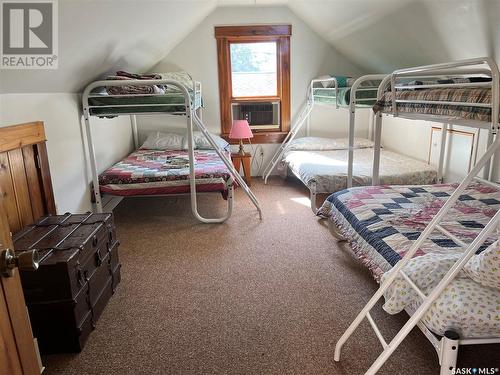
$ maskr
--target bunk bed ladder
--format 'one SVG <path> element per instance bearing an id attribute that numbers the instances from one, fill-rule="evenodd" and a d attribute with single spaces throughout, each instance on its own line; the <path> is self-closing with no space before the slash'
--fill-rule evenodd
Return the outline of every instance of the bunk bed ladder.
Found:
<path id="1" fill-rule="evenodd" d="M 208 141 L 229 170 L 231 175 L 237 182 L 240 188 L 241 187 L 252 202 L 258 211 L 260 219 L 262 219 L 262 211 L 259 203 L 256 197 L 245 182 L 239 173 L 234 167 L 232 162 L 228 158 L 213 139 L 200 118 L 196 112 L 192 110 L 192 117 L 197 127 Z M 189 136 L 190 139 L 188 141 L 192 142 L 192 128 Z M 234 197 L 230 197 L 231 199 Z"/>
<path id="2" fill-rule="evenodd" d="M 451 195 L 401 260 L 396 264 L 380 287 L 354 320 L 338 341 L 335 348 L 334 360 L 339 362 L 342 346 L 366 317 L 372 327 L 383 348 L 382 352 L 365 374 L 372 375 L 376 373 L 415 326 L 422 326 L 420 321 L 431 305 L 486 240 L 500 225 L 500 211 L 497 212 L 471 243 L 463 242 L 440 225 L 443 218 L 473 180 L 477 180 L 477 175 L 481 170 L 491 159 L 500 147 L 500 136 L 497 136 L 480 160 Z M 439 231 L 463 248 L 464 252 L 434 289 L 425 295 L 411 279 L 403 272 L 403 268 L 410 261 L 421 246 L 435 229 Z M 422 303 L 396 335 L 390 342 L 386 341 L 370 314 L 371 310 L 392 284 L 399 274 L 403 277 L 422 299 Z M 456 345 L 455 352 L 450 354 L 449 349 L 453 347 L 446 347 L 447 341 L 443 340 L 440 350 L 438 350 L 441 366 L 441 375 L 454 373 L 452 371 L 456 364 Z M 500 187 L 495 183 L 490 183 L 491 186 Z M 458 337 L 451 337 L 451 340 L 458 340 Z"/>
<path id="3" fill-rule="evenodd" d="M 277 164 L 281 159 L 282 156 L 285 151 L 287 144 L 293 140 L 306 121 L 309 117 L 313 107 L 313 101 L 312 97 L 308 97 L 301 110 L 297 119 L 290 132 L 286 136 L 282 143 L 273 156 L 271 160 L 264 170 L 262 176 L 264 179 L 265 184 L 267 184 L 267 180 Z"/>

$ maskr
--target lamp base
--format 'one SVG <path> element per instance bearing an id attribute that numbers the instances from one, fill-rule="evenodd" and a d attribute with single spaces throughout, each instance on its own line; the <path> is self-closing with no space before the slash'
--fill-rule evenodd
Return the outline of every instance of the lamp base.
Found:
<path id="1" fill-rule="evenodd" d="M 245 155 L 244 147 L 243 144 L 243 140 L 241 139 L 240 138 L 239 149 L 238 153 L 243 156 Z"/>

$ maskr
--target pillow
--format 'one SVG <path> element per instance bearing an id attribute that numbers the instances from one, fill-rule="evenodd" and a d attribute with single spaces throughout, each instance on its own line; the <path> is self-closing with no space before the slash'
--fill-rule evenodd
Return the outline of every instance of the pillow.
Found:
<path id="1" fill-rule="evenodd" d="M 320 80 L 325 80 L 330 78 L 334 78 L 337 80 L 337 84 L 339 88 L 344 87 L 350 87 L 354 83 L 355 79 L 351 77 L 344 76 L 330 75 L 323 75 L 316 78 Z M 333 80 L 332 81 L 328 81 L 320 82 L 320 83 L 323 87 L 324 88 L 331 88 L 335 87 L 335 84 Z"/>
<path id="2" fill-rule="evenodd" d="M 333 138 L 311 137 L 305 137 L 301 138 L 295 139 L 288 143 L 286 149 L 287 151 L 296 150 L 322 151 L 329 150 L 343 150 L 348 149 L 349 145 L 348 138 Z M 373 147 L 373 143 L 371 140 L 360 138 L 354 138 L 354 148 L 369 148 Z"/>
<path id="3" fill-rule="evenodd" d="M 176 72 L 158 73 L 161 77 L 161 78 L 167 80 L 165 79 L 173 80 L 179 82 L 189 89 L 193 89 L 193 80 L 192 78 L 187 72 L 183 71 L 180 71 Z M 177 88 L 175 88 L 171 87 L 170 90 L 177 90 Z"/>
<path id="4" fill-rule="evenodd" d="M 141 147 L 141 149 L 166 150 L 182 150 L 184 142 L 184 137 L 185 136 L 173 133 L 168 133 L 154 132 L 149 135 L 146 140 Z"/>
<path id="5" fill-rule="evenodd" d="M 193 137 L 194 145 L 195 149 L 202 149 L 209 150 L 213 148 L 205 137 L 202 132 L 198 131 L 193 131 Z M 218 146 L 222 149 L 228 151 L 230 146 L 228 142 L 219 136 L 211 133 L 210 134 Z M 183 150 L 188 150 L 188 142 L 187 131 L 184 138 Z"/>
<path id="6" fill-rule="evenodd" d="M 472 256 L 468 263 L 464 266 L 463 271 L 473 280 L 485 286 L 500 289 L 500 239 L 479 254 Z"/>
<path id="7" fill-rule="evenodd" d="M 324 88 L 329 88 L 334 87 L 334 81 L 325 81 L 323 82 L 319 82 L 323 87 Z M 332 77 L 328 75 L 322 75 L 315 79 L 322 80 L 329 79 Z"/>

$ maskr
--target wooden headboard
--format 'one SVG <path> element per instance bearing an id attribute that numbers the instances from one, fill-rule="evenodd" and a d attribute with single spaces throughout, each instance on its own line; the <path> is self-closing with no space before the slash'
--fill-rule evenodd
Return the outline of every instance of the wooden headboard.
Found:
<path id="1" fill-rule="evenodd" d="M 47 154 L 46 141 L 43 122 L 32 122 L 24 124 L 0 128 L 0 189 L 11 232 L 15 233 L 25 226 L 42 216 L 48 214 L 55 214 L 56 212 Z"/>

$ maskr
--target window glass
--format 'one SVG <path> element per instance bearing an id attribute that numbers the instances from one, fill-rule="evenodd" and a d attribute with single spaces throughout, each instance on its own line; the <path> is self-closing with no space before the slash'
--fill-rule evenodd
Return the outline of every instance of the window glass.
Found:
<path id="1" fill-rule="evenodd" d="M 255 43 L 231 43 L 230 48 L 232 88 L 232 97 L 277 96 L 277 47 L 276 42 L 257 42 Z"/>

